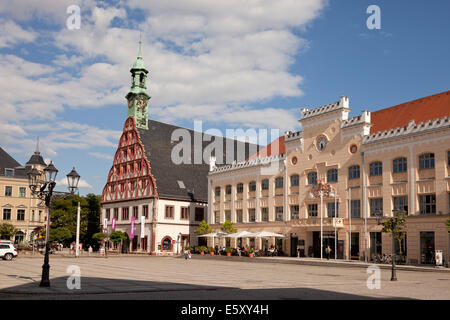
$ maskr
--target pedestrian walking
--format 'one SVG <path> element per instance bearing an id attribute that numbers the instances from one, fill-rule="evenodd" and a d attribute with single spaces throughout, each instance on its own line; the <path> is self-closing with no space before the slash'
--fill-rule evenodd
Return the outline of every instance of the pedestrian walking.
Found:
<path id="1" fill-rule="evenodd" d="M 329 245 L 328 245 L 326 249 L 325 248 L 327 259 L 328 261 L 330 259 L 331 249 Z"/>

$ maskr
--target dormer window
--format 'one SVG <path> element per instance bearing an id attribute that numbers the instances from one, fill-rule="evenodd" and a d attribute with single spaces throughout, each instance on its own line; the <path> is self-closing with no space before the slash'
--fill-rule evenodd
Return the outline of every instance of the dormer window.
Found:
<path id="1" fill-rule="evenodd" d="M 8 177 L 12 177 L 14 173 L 14 170 L 12 169 L 5 169 L 5 176 Z"/>

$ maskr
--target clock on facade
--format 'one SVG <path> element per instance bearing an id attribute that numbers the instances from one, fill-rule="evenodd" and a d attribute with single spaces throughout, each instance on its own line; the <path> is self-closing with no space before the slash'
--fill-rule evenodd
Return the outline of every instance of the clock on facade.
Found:
<path id="1" fill-rule="evenodd" d="M 320 151 L 324 150 L 326 147 L 327 143 L 327 139 L 324 137 L 320 137 L 317 141 L 317 149 Z"/>

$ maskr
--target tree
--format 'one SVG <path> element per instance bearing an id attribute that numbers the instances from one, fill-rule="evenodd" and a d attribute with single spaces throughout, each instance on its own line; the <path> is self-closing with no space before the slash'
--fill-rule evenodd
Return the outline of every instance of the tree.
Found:
<path id="1" fill-rule="evenodd" d="M 87 194 L 85 198 L 87 203 L 87 224 L 86 233 L 83 239 L 83 243 L 85 243 L 85 247 L 89 247 L 90 245 L 94 247 L 94 250 L 98 245 L 98 241 L 93 238 L 94 234 L 99 233 L 100 231 L 100 196 L 93 194 Z"/>
<path id="2" fill-rule="evenodd" d="M 211 233 L 213 232 L 213 230 L 205 220 L 204 220 L 200 222 L 198 229 L 197 228 L 194 232 L 199 235 L 201 235 Z"/>
<path id="3" fill-rule="evenodd" d="M 127 236 L 122 231 L 116 230 L 117 231 L 113 231 L 110 236 L 110 240 L 114 243 L 119 243 L 123 240 L 126 240 L 127 238 Z"/>
<path id="4" fill-rule="evenodd" d="M 225 220 L 225 221 L 221 228 L 222 230 L 223 231 L 227 233 L 236 233 L 237 231 L 238 230 L 233 227 L 233 223 L 227 220 Z"/>
<path id="5" fill-rule="evenodd" d="M 450 218 L 449 218 L 446 223 L 447 228 L 449 229 L 448 232 L 449 234 L 450 232 Z"/>
<path id="6" fill-rule="evenodd" d="M 50 233 L 50 241 L 55 241 L 60 243 L 64 243 L 66 245 L 70 244 L 70 240 L 72 240 L 73 235 L 67 227 L 57 227 L 59 228 L 52 229 L 52 231 Z"/>
<path id="7" fill-rule="evenodd" d="M 393 238 L 393 247 L 392 268 L 392 272 L 391 281 L 396 281 L 395 266 L 395 257 L 396 257 L 394 249 L 394 241 L 397 240 L 399 245 L 400 252 L 400 256 L 402 255 L 401 246 L 401 242 L 405 237 L 406 233 L 402 231 L 406 223 L 406 216 L 405 212 L 401 211 L 394 211 L 393 217 L 388 219 L 382 223 L 383 227 L 381 231 L 385 233 L 391 233 Z"/>
<path id="8" fill-rule="evenodd" d="M 3 223 L 1 224 L 0 225 L 0 239 L 10 240 L 11 238 L 12 237 L 17 234 L 19 230 L 15 228 L 12 224 L 8 223 Z"/>

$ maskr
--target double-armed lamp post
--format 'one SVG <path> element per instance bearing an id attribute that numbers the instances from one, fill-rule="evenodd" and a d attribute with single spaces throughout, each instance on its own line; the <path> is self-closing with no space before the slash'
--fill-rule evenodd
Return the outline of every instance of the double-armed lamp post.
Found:
<path id="1" fill-rule="evenodd" d="M 328 198 L 330 195 L 332 190 L 330 185 L 325 183 L 321 180 L 318 180 L 316 185 L 313 187 L 309 196 L 311 198 L 320 198 L 320 208 L 321 206 L 320 213 L 320 250 L 321 250 L 320 254 L 320 258 L 323 259 L 323 197 Z"/>
<path id="2" fill-rule="evenodd" d="M 74 168 L 67 176 L 68 187 L 71 193 L 59 192 L 53 192 L 56 185 L 56 178 L 58 171 L 51 161 L 43 170 L 43 171 L 33 168 L 27 173 L 29 182 L 29 186 L 32 194 L 41 200 L 45 201 L 45 205 L 48 209 L 47 213 L 46 230 L 46 246 L 44 262 L 42 269 L 42 275 L 40 285 L 42 287 L 50 287 L 49 273 L 50 267 L 49 262 L 50 240 L 49 234 L 50 228 L 50 209 L 52 196 L 55 194 L 62 196 L 73 195 L 78 186 L 78 184 L 80 177 Z"/>

